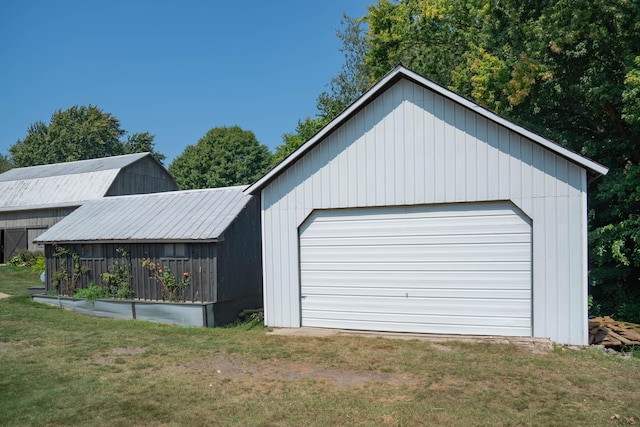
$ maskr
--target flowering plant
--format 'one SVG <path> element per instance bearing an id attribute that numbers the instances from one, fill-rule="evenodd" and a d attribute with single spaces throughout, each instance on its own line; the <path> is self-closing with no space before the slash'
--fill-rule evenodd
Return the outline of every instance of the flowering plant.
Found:
<path id="1" fill-rule="evenodd" d="M 170 301 L 184 301 L 184 289 L 191 284 L 191 280 L 190 273 L 185 271 L 179 281 L 174 275 L 173 275 L 168 267 L 159 264 L 152 261 L 148 258 L 142 259 L 142 266 L 148 269 L 151 273 L 153 278 L 161 284 L 164 298 Z"/>

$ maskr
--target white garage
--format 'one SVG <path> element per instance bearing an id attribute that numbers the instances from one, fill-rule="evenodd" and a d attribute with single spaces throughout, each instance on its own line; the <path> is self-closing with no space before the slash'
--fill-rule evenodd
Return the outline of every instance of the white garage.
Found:
<path id="1" fill-rule="evenodd" d="M 301 326 L 387 331 L 518 336 L 530 336 L 532 292 L 531 269 L 531 222 L 510 203 L 473 203 L 467 204 L 326 210 L 315 211 L 300 229 Z"/>
<path id="2" fill-rule="evenodd" d="M 588 343 L 587 280 L 587 181 L 607 173 L 607 168 L 510 122 L 403 67 L 399 66 L 291 155 L 244 191 L 261 196 L 265 323 L 271 327 L 297 327 L 306 326 L 380 331 L 517 336 L 549 338 L 557 342 L 582 345 Z"/>

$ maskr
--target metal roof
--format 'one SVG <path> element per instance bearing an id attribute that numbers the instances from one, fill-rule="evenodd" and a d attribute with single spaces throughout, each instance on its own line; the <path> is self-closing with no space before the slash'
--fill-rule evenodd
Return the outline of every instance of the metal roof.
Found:
<path id="1" fill-rule="evenodd" d="M 192 241 L 197 240 L 216 241 L 253 197 L 243 192 L 244 187 L 226 187 L 214 189 L 179 191 L 138 195 L 110 197 L 87 202 L 37 238 L 36 241 L 42 243 L 87 242 L 107 241 L 111 242 L 140 241 Z"/>
<path id="2" fill-rule="evenodd" d="M 130 165 L 135 162 L 144 157 L 150 155 L 150 153 L 137 153 L 133 154 L 69 162 L 35 166 L 19 168 L 15 168 L 0 174 L 0 182 L 45 178 L 52 177 L 120 169 Z"/>
<path id="3" fill-rule="evenodd" d="M 403 66 L 399 65 L 384 77 L 311 138 L 259 179 L 244 190 L 252 195 L 258 192 L 287 169 L 330 134 L 357 113 L 389 87 L 401 79 L 406 79 L 435 92 L 516 133 L 521 135 L 598 175 L 603 175 L 608 172 L 608 168 L 560 145 L 528 130 L 453 92 L 439 85 L 419 74 Z"/>
<path id="4" fill-rule="evenodd" d="M 12 169 L 0 175 L 0 211 L 7 211 L 37 209 L 49 207 L 76 206 L 85 201 L 103 197 L 113 183 L 121 169 L 134 163 L 150 153 L 138 153 L 134 154 L 71 162 Z"/>

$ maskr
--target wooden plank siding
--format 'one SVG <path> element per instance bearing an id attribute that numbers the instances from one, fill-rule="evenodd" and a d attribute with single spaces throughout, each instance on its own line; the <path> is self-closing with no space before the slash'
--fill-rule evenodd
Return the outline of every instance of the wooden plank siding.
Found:
<path id="1" fill-rule="evenodd" d="M 60 246 L 80 254 L 84 252 L 92 254 L 88 256 L 81 256 L 81 264 L 89 269 L 89 273 L 82 277 L 78 287 L 86 287 L 90 281 L 102 286 L 102 274 L 108 271 L 109 266 L 120 259 L 116 249 L 122 248 L 129 253 L 131 264 L 133 298 L 144 300 L 163 300 L 161 285 L 151 277 L 149 270 L 142 267 L 142 259 L 147 258 L 170 269 L 172 274 L 179 280 L 185 272 L 189 272 L 191 277 L 191 284 L 185 290 L 185 302 L 217 302 L 217 248 L 215 243 L 190 243 L 186 244 L 187 253 L 183 256 L 174 257 L 166 256 L 164 251 L 165 245 L 161 243 L 135 243 L 129 244 L 99 243 L 91 244 L 61 244 Z M 48 243 L 45 247 L 46 265 L 46 282 L 48 291 L 53 289 L 52 278 L 54 273 L 61 270 L 62 258 L 52 256 L 56 248 Z"/>
<path id="2" fill-rule="evenodd" d="M 261 232 L 260 211 L 260 197 L 256 196 L 250 201 L 239 215 L 223 233 L 217 245 L 218 251 L 218 274 L 219 280 L 217 301 L 227 301 L 246 298 L 252 308 L 262 307 L 262 265 L 260 236 Z"/>
<path id="3" fill-rule="evenodd" d="M 38 228 L 47 228 L 52 226 L 77 208 L 77 206 L 70 207 L 49 209 L 22 210 L 0 212 L 0 229 L 37 227 Z"/>
<path id="4" fill-rule="evenodd" d="M 178 190 L 178 186 L 165 168 L 160 165 L 157 161 L 150 156 L 147 156 L 121 169 L 119 173 L 115 178 L 105 196 L 111 196 L 153 193 Z"/>

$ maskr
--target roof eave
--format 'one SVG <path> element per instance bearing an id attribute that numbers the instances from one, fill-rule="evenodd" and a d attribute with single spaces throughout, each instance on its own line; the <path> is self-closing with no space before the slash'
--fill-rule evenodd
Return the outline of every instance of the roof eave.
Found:
<path id="1" fill-rule="evenodd" d="M 39 205 L 17 206 L 0 207 L 0 213 L 5 212 L 18 212 L 23 211 L 44 210 L 64 208 L 77 208 L 88 201 L 75 201 L 73 202 L 67 202 L 47 204 Z"/>
<path id="2" fill-rule="evenodd" d="M 222 241 L 225 239 L 217 238 L 193 239 L 173 239 L 169 238 L 165 239 L 95 239 L 69 240 L 40 240 L 38 238 L 34 239 L 35 243 L 47 245 L 48 244 L 63 244 L 67 245 L 72 244 L 154 244 L 177 243 L 217 243 Z"/>

